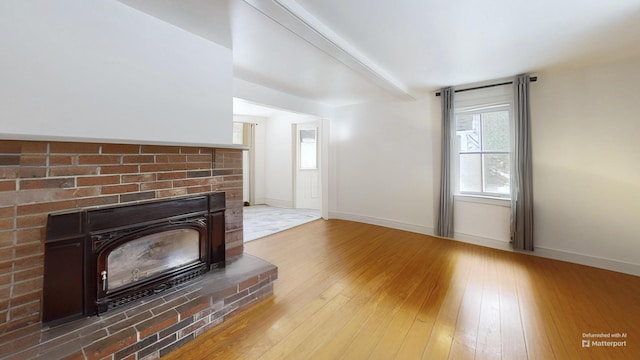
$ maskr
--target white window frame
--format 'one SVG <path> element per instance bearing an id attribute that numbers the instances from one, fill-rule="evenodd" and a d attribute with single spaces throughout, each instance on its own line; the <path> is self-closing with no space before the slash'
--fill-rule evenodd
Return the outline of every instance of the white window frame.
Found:
<path id="1" fill-rule="evenodd" d="M 494 153 L 499 154 L 509 154 L 512 163 L 513 125 L 513 96 L 512 87 L 507 86 L 471 91 L 468 93 L 459 93 L 455 95 L 454 113 L 454 121 L 451 132 L 452 136 L 452 167 L 454 196 L 456 199 L 469 200 L 476 202 L 487 202 L 492 204 L 501 205 L 510 201 L 510 194 L 504 194 L 488 192 L 464 192 L 460 191 L 460 146 L 458 142 L 456 125 L 458 114 L 477 114 L 502 110 L 507 110 L 509 114 L 509 126 L 510 142 L 509 151 L 483 151 L 482 149 L 476 152 L 464 152 L 464 154 L 490 154 Z M 484 175 L 484 166 L 481 165 L 481 178 L 483 189 L 485 180 Z"/>

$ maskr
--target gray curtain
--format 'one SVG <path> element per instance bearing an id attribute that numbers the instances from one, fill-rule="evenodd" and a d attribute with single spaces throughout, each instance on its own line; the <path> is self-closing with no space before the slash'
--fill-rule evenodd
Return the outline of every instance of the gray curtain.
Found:
<path id="1" fill-rule="evenodd" d="M 436 235 L 451 238 L 453 237 L 453 191 L 451 181 L 451 160 L 452 152 L 451 150 L 452 132 L 454 121 L 454 93 L 453 88 L 449 87 L 441 90 L 442 126 L 442 145 L 441 168 L 441 187 L 438 217 L 436 225 Z"/>
<path id="2" fill-rule="evenodd" d="M 529 74 L 518 75 L 514 82 L 514 121 L 511 194 L 511 231 L 512 245 L 514 249 L 534 251 L 533 238 L 533 199 L 532 166 L 529 91 Z"/>

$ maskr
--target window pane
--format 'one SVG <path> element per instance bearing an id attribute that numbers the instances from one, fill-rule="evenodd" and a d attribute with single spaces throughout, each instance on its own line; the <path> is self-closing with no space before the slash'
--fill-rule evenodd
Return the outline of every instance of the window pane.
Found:
<path id="1" fill-rule="evenodd" d="M 480 114 L 463 114 L 456 116 L 456 134 L 458 138 L 460 146 L 460 152 L 465 152 L 480 151 Z"/>
<path id="2" fill-rule="evenodd" d="M 485 192 L 509 195 L 510 191 L 510 156 L 507 154 L 484 154 L 484 161 Z"/>
<path id="3" fill-rule="evenodd" d="M 509 112 L 505 110 L 503 111 L 488 112 L 482 114 L 482 118 L 483 150 L 488 151 L 510 151 L 510 139 L 509 116 Z"/>
<path id="4" fill-rule="evenodd" d="M 315 143 L 316 141 L 316 130 L 311 129 L 313 130 L 300 130 L 300 138 L 302 143 Z"/>
<path id="5" fill-rule="evenodd" d="M 317 149 L 316 130 L 300 130 L 300 169 L 317 169 Z"/>
<path id="6" fill-rule="evenodd" d="M 481 154 L 460 154 L 460 192 L 482 192 L 481 158 Z"/>
<path id="7" fill-rule="evenodd" d="M 232 143 L 235 144 L 241 145 L 243 144 L 244 134 L 244 124 L 239 122 L 234 122 L 233 125 L 233 136 Z"/>

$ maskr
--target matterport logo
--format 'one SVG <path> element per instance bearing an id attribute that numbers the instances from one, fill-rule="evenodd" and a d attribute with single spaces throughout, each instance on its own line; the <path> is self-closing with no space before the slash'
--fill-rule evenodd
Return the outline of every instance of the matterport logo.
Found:
<path id="1" fill-rule="evenodd" d="M 617 332 L 618 333 L 582 333 L 582 348 L 601 347 L 627 347 L 627 333 L 625 332 L 621 333 Z"/>

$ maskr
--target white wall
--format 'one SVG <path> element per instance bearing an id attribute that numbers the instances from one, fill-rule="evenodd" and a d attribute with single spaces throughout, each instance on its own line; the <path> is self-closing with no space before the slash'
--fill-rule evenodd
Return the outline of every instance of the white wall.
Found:
<path id="1" fill-rule="evenodd" d="M 285 118 L 269 118 L 267 122 L 265 137 L 266 138 L 265 149 L 265 203 L 272 206 L 289 208 L 293 207 L 292 188 L 292 132 L 291 128 L 292 120 Z"/>
<path id="2" fill-rule="evenodd" d="M 6 138 L 64 138 L 109 141 L 199 144 L 231 144 L 232 128 L 232 54 L 230 50 L 140 12 L 114 0 L 98 1 L 70 0 L 45 1 L 4 0 L 0 4 L 0 48 L 4 49 L 0 62 L 0 107 L 3 121 L 0 125 L 0 136 Z"/>
<path id="3" fill-rule="evenodd" d="M 282 113 L 268 118 L 266 127 L 265 140 L 265 203 L 269 205 L 279 207 L 292 208 L 294 204 L 293 193 L 293 162 L 294 158 L 293 137 L 292 124 L 301 123 L 319 120 L 316 116 L 298 114 L 294 113 Z"/>
<path id="4" fill-rule="evenodd" d="M 640 245 L 638 241 L 637 217 L 640 212 L 640 142 L 637 137 L 640 132 L 640 123 L 637 114 L 637 105 L 640 98 L 640 59 L 583 68 L 537 74 L 539 80 L 531 85 L 532 137 L 534 188 L 534 254 L 633 274 L 640 275 Z M 464 241 L 509 250 L 509 209 L 503 206 L 482 204 L 457 200 L 454 207 L 454 220 L 455 238 Z"/>
<path id="5" fill-rule="evenodd" d="M 640 208 L 640 124 L 638 113 L 640 98 L 640 59 L 570 71 L 539 74 L 539 81 L 531 85 L 535 223 L 535 244 L 540 253 L 563 252 L 569 260 L 581 262 L 586 259 L 598 266 L 612 268 L 640 275 L 640 250 L 638 220 Z"/>
<path id="6" fill-rule="evenodd" d="M 640 275 L 640 244 L 638 240 L 638 215 L 640 211 L 640 123 L 637 116 L 640 97 L 640 59 L 610 64 L 538 74 L 538 82 L 531 84 L 535 236 L 536 255 Z M 413 102 L 390 101 L 357 105 L 337 109 L 331 123 L 330 217 L 360 221 L 425 233 L 433 233 L 439 178 L 440 114 L 439 97 Z M 455 236 L 457 240 L 509 250 L 509 224 L 510 210 L 502 203 L 486 204 L 458 198 L 455 203 Z"/>
<path id="7" fill-rule="evenodd" d="M 331 152 L 329 217 L 361 221 L 425 233 L 433 233 L 434 221 L 434 184 L 435 178 L 434 147 L 439 145 L 439 126 L 434 120 L 431 96 L 414 101 L 393 100 L 337 108 L 331 120 Z"/>
<path id="8" fill-rule="evenodd" d="M 510 250 L 510 202 L 500 200 L 492 201 L 488 200 L 476 201 L 475 199 L 467 197 L 456 197 L 454 201 L 454 238 L 463 241 L 506 250 Z"/>
<path id="9" fill-rule="evenodd" d="M 640 144 L 636 136 L 640 133 L 640 124 L 637 120 L 637 104 L 640 99 L 640 74 L 637 70 L 640 66 L 640 59 L 578 69 L 536 74 L 540 80 L 531 84 L 532 138 L 534 185 L 534 254 L 633 274 L 640 275 L 640 246 L 637 241 L 637 216 L 640 212 Z M 454 220 L 455 238 L 464 241 L 509 250 L 509 230 L 510 212 L 508 207 L 463 201 L 457 199 L 454 206 Z"/>

